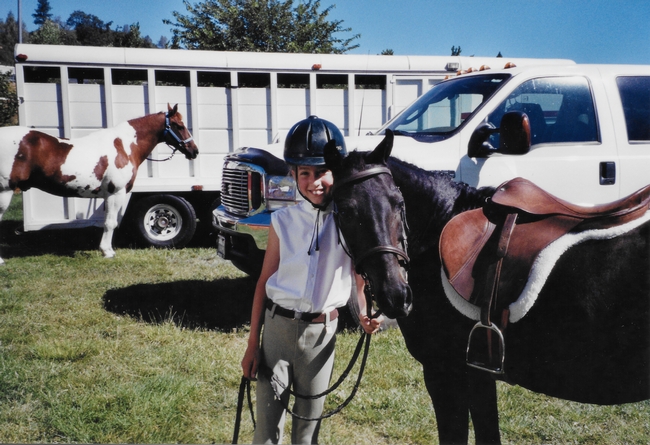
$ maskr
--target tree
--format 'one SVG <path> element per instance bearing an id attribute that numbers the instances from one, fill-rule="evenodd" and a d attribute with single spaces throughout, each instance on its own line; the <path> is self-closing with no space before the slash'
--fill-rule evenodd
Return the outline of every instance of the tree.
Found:
<path id="1" fill-rule="evenodd" d="M 166 20 L 162 21 L 172 26 L 172 37 L 171 46 L 176 48 L 268 52 L 339 53 L 347 52 L 359 46 L 351 43 L 361 36 L 357 34 L 349 38 L 337 38 L 335 34 L 352 31 L 342 27 L 343 20 L 327 20 L 333 5 L 320 12 L 320 0 L 301 1 L 295 8 L 293 0 L 209 0 L 193 5 L 187 0 L 183 2 L 189 14 L 183 15 L 177 11 L 171 12 L 177 23 Z"/>
<path id="2" fill-rule="evenodd" d="M 169 48 L 169 39 L 165 36 L 161 36 L 157 45 L 155 45 L 159 48 L 164 49 Z"/>
<path id="3" fill-rule="evenodd" d="M 113 42 L 113 37 L 110 28 L 112 22 L 105 23 L 96 16 L 77 10 L 72 13 L 66 22 L 66 26 L 75 31 L 78 44 L 88 46 L 110 46 Z"/>
<path id="4" fill-rule="evenodd" d="M 40 27 L 30 35 L 30 42 L 36 44 L 44 44 L 57 45 L 64 44 L 63 31 L 60 25 L 50 20 L 46 20 Z"/>
<path id="5" fill-rule="evenodd" d="M 121 31 L 117 29 L 114 33 L 113 46 L 118 47 L 148 48 L 152 48 L 155 47 L 151 40 L 148 36 L 142 37 L 140 33 L 140 26 L 138 22 L 134 24 L 124 26 Z"/>
<path id="6" fill-rule="evenodd" d="M 381 55 L 394 55 L 394 51 L 391 49 L 385 49 L 381 51 Z"/>
<path id="7" fill-rule="evenodd" d="M 10 74 L 0 71 L 0 126 L 17 125 L 18 101 L 14 83 L 10 81 Z"/>
<path id="8" fill-rule="evenodd" d="M 461 52 L 462 51 L 460 46 L 456 47 L 457 46 L 452 46 L 451 51 L 451 55 L 454 56 L 460 56 Z"/>
<path id="9" fill-rule="evenodd" d="M 52 15 L 49 11 L 52 9 L 49 3 L 49 0 L 38 0 L 38 4 L 34 14 L 31 15 L 34 17 L 34 23 L 37 25 L 44 25 L 47 21 L 51 19 Z"/>
<path id="10" fill-rule="evenodd" d="M 0 65 L 13 66 L 14 64 L 14 47 L 18 41 L 18 24 L 12 12 L 10 11 L 7 16 L 6 21 L 0 21 Z M 24 23 L 22 23 L 23 33 L 23 43 L 29 43 L 29 37 Z"/>

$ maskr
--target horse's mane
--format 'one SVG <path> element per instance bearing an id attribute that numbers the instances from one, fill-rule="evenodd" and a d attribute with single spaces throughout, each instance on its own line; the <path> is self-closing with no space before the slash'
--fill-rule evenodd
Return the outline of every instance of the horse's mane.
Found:
<path id="1" fill-rule="evenodd" d="M 131 119 L 130 118 L 128 122 L 134 122 L 145 121 L 151 119 L 152 116 L 163 116 L 167 113 L 163 111 L 153 113 L 143 116 Z M 183 116 L 178 110 L 174 115 L 174 116 L 178 116 L 178 119 L 183 120 Z"/>

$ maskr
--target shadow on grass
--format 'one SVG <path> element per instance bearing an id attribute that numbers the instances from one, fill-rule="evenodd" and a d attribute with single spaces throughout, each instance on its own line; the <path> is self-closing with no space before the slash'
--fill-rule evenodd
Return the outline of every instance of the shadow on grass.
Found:
<path id="1" fill-rule="evenodd" d="M 106 310 L 117 314 L 130 316 L 148 323 L 161 323 L 171 321 L 179 326 L 194 329 L 199 328 L 219 330 L 231 330 L 249 323 L 255 284 L 255 278 L 245 278 L 217 280 L 210 282 L 197 280 L 152 284 L 139 284 L 120 289 L 109 290 L 102 299 Z M 94 227 L 78 229 L 47 230 L 30 232 L 22 232 L 22 221 L 0 221 L 0 255 L 4 259 L 46 255 L 50 254 L 60 256 L 74 257 L 78 251 L 98 250 L 102 229 Z M 203 232 L 196 235 L 188 247 L 216 247 L 215 239 L 208 233 Z M 356 329 L 357 325 L 346 308 L 340 308 L 341 318 L 338 329 Z M 128 242 L 128 238 L 118 232 L 114 239 L 114 247 L 136 248 Z"/>
<path id="2" fill-rule="evenodd" d="M 256 280 L 250 277 L 216 280 L 211 282 L 195 280 L 153 284 L 139 284 L 120 289 L 113 289 L 106 292 L 103 299 L 105 309 L 116 314 L 129 316 L 147 323 L 158 324 L 171 321 L 178 326 L 193 329 L 201 328 L 213 330 L 231 330 L 249 323 Z M 339 329 L 358 329 L 346 306 L 340 309 Z"/>
<path id="3" fill-rule="evenodd" d="M 4 259 L 52 254 L 62 256 L 73 256 L 76 251 L 85 250 L 98 250 L 102 229 L 96 228 L 53 230 L 48 230 L 28 232 L 22 232 L 22 221 L 1 221 L 0 226 L 0 255 Z"/>
<path id="4" fill-rule="evenodd" d="M 0 222 L 0 256 L 4 259 L 46 255 L 48 254 L 71 257 L 78 251 L 99 250 L 99 246 L 102 235 L 103 229 L 98 227 L 94 227 L 71 229 L 44 230 L 24 232 L 22 221 L 9 220 Z M 214 247 L 216 252 L 216 240 L 214 236 L 202 227 L 197 229 L 197 233 L 187 247 Z M 128 235 L 117 230 L 114 235 L 113 244 L 114 248 L 140 248 Z"/>
<path id="5" fill-rule="evenodd" d="M 251 277 L 217 280 L 211 282 L 198 280 L 151 284 L 139 284 L 120 289 L 109 290 L 102 299 L 106 310 L 121 315 L 127 315 L 146 322 L 155 324 L 172 321 L 176 325 L 193 329 L 200 328 L 220 330 L 231 330 L 248 323 L 250 319 L 255 282 Z"/>

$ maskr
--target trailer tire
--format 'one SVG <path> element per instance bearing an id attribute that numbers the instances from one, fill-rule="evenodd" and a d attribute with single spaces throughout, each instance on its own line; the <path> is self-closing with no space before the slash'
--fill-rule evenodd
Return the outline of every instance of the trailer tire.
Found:
<path id="1" fill-rule="evenodd" d="M 148 246 L 167 248 L 182 248 L 186 246 L 194 235 L 197 225 L 195 210 L 187 200 L 178 196 L 161 194 L 149 196 L 141 199 L 134 203 L 133 216 L 131 222 L 133 231 L 136 241 Z"/>

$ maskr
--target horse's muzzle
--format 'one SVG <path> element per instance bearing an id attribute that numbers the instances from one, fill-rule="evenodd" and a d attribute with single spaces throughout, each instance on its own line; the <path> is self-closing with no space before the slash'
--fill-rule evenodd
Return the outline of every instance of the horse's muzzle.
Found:
<path id="1" fill-rule="evenodd" d="M 187 159 L 191 160 L 196 159 L 199 153 L 199 149 L 193 141 L 188 142 L 190 143 L 185 143 L 182 150 L 181 150 Z"/>
<path id="2" fill-rule="evenodd" d="M 412 309 L 412 300 L 413 302 L 411 287 L 404 283 L 404 286 L 401 290 L 394 292 L 390 296 L 388 293 L 384 293 L 378 296 L 378 306 L 387 317 L 392 318 L 399 318 L 408 316 Z"/>

